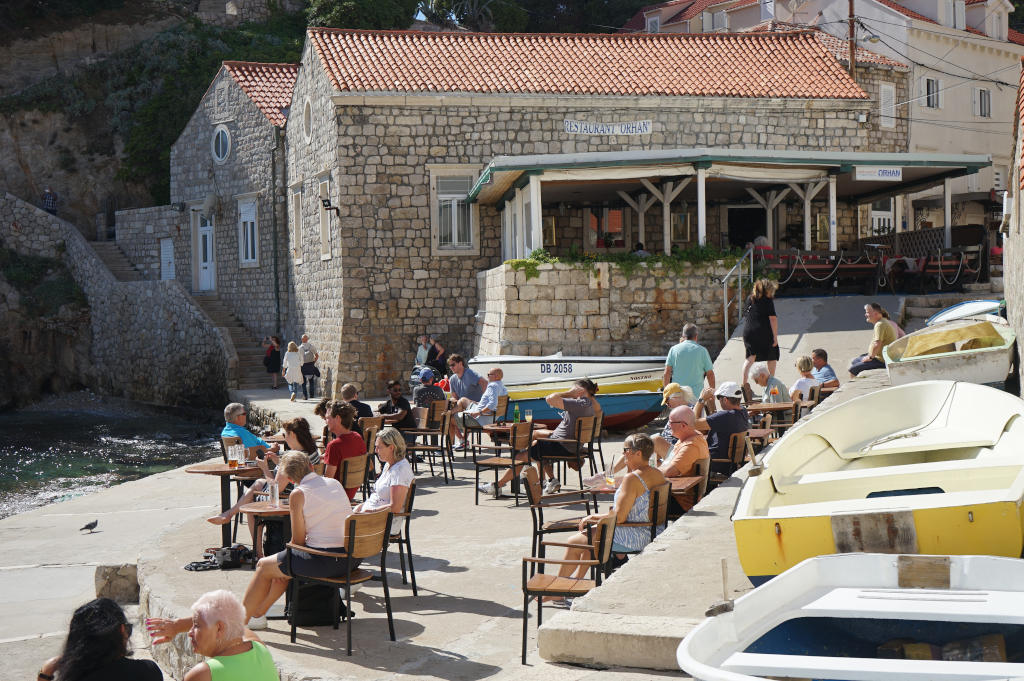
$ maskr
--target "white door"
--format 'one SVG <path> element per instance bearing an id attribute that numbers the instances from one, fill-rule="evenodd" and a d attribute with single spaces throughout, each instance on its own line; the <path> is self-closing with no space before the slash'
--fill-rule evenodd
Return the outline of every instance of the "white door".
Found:
<path id="1" fill-rule="evenodd" d="M 171 280 L 175 279 L 175 269 L 173 239 L 169 238 L 160 239 L 160 252 L 161 280 Z"/>
<path id="2" fill-rule="evenodd" d="M 871 235 L 882 235 L 894 232 L 893 203 L 892 198 L 877 201 L 872 203 L 871 216 Z"/>
<path id="3" fill-rule="evenodd" d="M 210 291 L 214 289 L 215 275 L 215 263 L 213 245 L 213 227 L 212 220 L 200 214 L 199 219 L 198 242 L 197 246 L 198 250 L 199 278 L 198 291 Z"/>

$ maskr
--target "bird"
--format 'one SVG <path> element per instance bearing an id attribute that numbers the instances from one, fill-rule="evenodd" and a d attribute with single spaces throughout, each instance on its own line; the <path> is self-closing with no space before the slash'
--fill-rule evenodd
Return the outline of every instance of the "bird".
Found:
<path id="1" fill-rule="evenodd" d="M 93 533 L 95 529 L 98 525 L 98 519 L 88 523 L 80 529 L 80 532 L 88 529 L 89 533 Z"/>

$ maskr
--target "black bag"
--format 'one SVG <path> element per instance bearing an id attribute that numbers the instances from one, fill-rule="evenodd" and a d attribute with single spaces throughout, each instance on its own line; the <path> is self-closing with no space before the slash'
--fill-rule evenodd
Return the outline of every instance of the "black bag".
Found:
<path id="1" fill-rule="evenodd" d="M 321 584 L 304 584 L 299 587 L 297 596 L 290 604 L 292 615 L 296 626 L 320 626 L 333 625 L 333 613 L 336 602 L 341 609 L 339 588 Z"/>
<path id="2" fill-rule="evenodd" d="M 251 551 L 246 547 L 240 544 L 237 544 L 231 547 L 218 549 L 215 554 L 215 561 L 222 570 L 237 568 L 241 567 L 243 562 L 249 562 L 252 556 Z"/>
<path id="3" fill-rule="evenodd" d="M 263 556 L 270 556 L 279 552 L 285 550 L 284 529 L 284 522 L 290 522 L 289 517 L 284 517 L 279 520 L 271 518 L 264 519 L 263 524 L 264 529 L 263 540 Z"/>

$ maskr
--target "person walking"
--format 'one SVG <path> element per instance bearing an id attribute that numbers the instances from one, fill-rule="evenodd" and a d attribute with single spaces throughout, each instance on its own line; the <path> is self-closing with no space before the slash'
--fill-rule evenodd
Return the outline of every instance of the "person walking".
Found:
<path id="1" fill-rule="evenodd" d="M 679 343 L 671 348 L 666 358 L 666 363 L 663 378 L 663 387 L 673 383 L 689 387 L 694 395 L 699 395 L 703 390 L 705 378 L 709 386 L 714 390 L 716 383 L 715 375 L 709 353 L 705 348 L 697 343 L 698 335 L 698 327 L 692 323 L 687 323 L 683 328 Z"/>
<path id="2" fill-rule="evenodd" d="M 309 341 L 309 336 L 303 333 L 299 347 L 301 355 L 301 362 L 302 388 L 304 399 L 311 399 L 315 397 L 315 390 L 316 378 L 320 376 L 320 370 L 314 365 L 319 356 L 315 347 Z"/>
<path id="3" fill-rule="evenodd" d="M 264 338 L 262 345 L 266 350 L 263 362 L 267 372 L 272 378 L 272 389 L 278 389 L 278 378 L 281 371 L 281 342 L 279 336 L 270 336 Z"/>
<path id="4" fill-rule="evenodd" d="M 763 278 L 755 282 L 752 293 L 748 299 L 743 318 L 743 340 L 746 358 L 743 366 L 741 386 L 746 391 L 750 390 L 748 379 L 751 366 L 757 361 L 765 362 L 771 375 L 774 376 L 780 353 L 778 343 L 778 322 L 773 300 L 778 284 L 770 279 Z"/>
<path id="5" fill-rule="evenodd" d="M 303 365 L 301 358 L 301 351 L 294 341 L 290 341 L 282 363 L 282 375 L 287 383 L 290 394 L 290 401 L 294 402 L 304 378 L 302 371 Z"/>

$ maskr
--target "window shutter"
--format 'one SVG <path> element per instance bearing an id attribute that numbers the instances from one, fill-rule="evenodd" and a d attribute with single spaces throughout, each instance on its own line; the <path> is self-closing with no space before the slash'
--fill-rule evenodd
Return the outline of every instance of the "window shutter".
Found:
<path id="1" fill-rule="evenodd" d="M 440 195 L 449 195 L 468 194 L 473 184 L 473 178 L 468 176 L 438 176 L 437 181 L 437 193 Z"/>
<path id="2" fill-rule="evenodd" d="M 980 92 L 979 88 L 971 88 L 971 100 L 972 114 L 975 116 L 979 116 L 981 111 L 980 98 Z"/>
<path id="3" fill-rule="evenodd" d="M 964 0 L 956 0 L 954 4 L 954 9 L 953 13 L 954 17 L 953 23 L 955 28 L 962 30 L 966 28 L 966 23 L 965 4 Z"/>
<path id="4" fill-rule="evenodd" d="M 880 126 L 888 128 L 895 127 L 895 86 L 884 83 L 880 85 L 879 95 L 880 105 Z"/>
<path id="5" fill-rule="evenodd" d="M 943 108 L 944 95 L 943 90 L 943 82 L 941 79 L 937 79 L 936 82 L 937 90 L 938 106 L 939 110 Z"/>
<path id="6" fill-rule="evenodd" d="M 703 12 L 701 16 L 702 16 L 702 32 L 711 32 L 713 29 L 713 21 L 711 13 L 707 12 Z"/>

